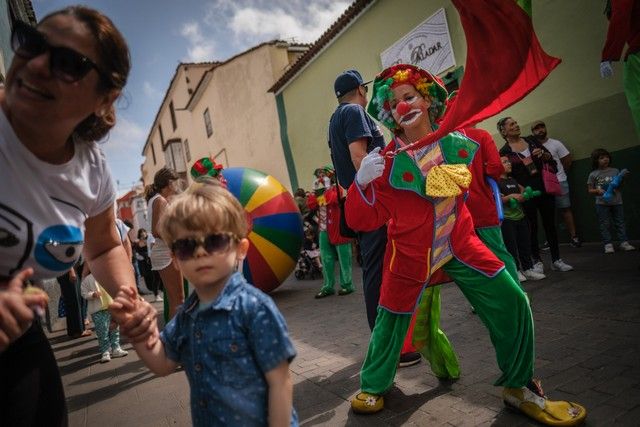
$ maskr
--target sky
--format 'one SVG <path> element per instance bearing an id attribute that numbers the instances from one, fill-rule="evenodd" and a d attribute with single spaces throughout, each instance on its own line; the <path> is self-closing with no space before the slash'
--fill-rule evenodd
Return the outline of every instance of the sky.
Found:
<path id="1" fill-rule="evenodd" d="M 264 41 L 282 39 L 304 43 L 314 42 L 350 5 L 350 0 L 112 0 L 84 0 L 83 4 L 97 9 L 109 16 L 126 38 L 131 52 L 132 68 L 124 93 L 117 104 L 117 124 L 103 145 L 119 194 L 126 192 L 140 180 L 141 152 L 165 93 L 179 63 L 190 62 L 222 61 Z M 79 2 L 59 0 L 31 0 L 38 20 L 53 11 Z"/>

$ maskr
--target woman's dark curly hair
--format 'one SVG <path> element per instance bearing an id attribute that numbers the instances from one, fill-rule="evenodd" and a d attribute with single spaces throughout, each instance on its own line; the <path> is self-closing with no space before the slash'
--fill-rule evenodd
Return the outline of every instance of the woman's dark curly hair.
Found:
<path id="1" fill-rule="evenodd" d="M 95 39 L 98 57 L 96 62 L 102 71 L 100 81 L 97 90 L 102 94 L 114 89 L 121 91 L 126 84 L 131 66 L 130 54 L 128 46 L 124 37 L 109 18 L 97 10 L 84 6 L 70 6 L 53 12 L 45 17 L 39 23 L 44 22 L 48 19 L 60 15 L 70 16 L 85 24 Z M 86 141 L 98 141 L 104 138 L 116 123 L 115 110 L 113 105 L 104 115 L 98 116 L 93 113 L 81 122 L 74 131 L 74 136 Z"/>

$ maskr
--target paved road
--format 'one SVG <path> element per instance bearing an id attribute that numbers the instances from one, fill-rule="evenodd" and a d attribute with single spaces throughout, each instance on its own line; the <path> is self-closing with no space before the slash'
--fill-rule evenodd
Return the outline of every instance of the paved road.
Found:
<path id="1" fill-rule="evenodd" d="M 502 407 L 500 389 L 491 385 L 499 374 L 488 335 L 454 284 L 443 288 L 443 325 L 459 356 L 463 376 L 456 382 L 441 383 L 433 376 L 425 363 L 399 371 L 395 385 L 386 398 L 386 409 L 378 414 L 367 416 L 355 415 L 349 409 L 349 400 L 358 390 L 358 374 L 366 349 L 369 334 L 364 312 L 362 290 L 348 296 L 334 296 L 319 300 L 312 298 L 321 286 L 319 281 L 299 281 L 291 278 L 271 295 L 287 319 L 298 354 L 291 367 L 295 384 L 294 401 L 302 425 L 355 426 L 515 426 L 538 425 Z M 562 247 L 563 258 L 576 268 L 574 272 L 564 273 L 549 272 L 547 280 L 524 284 L 531 298 L 536 327 L 536 376 L 542 379 L 545 392 L 553 397 L 576 400 L 589 408 L 587 426 L 640 426 L 640 252 L 601 254 L 600 245 L 588 245 L 579 249 Z M 50 338 L 63 375 L 72 426 L 161 426 L 190 424 L 188 384 L 182 371 L 160 379 L 149 373 L 134 353 L 106 364 L 100 364 L 96 340 L 91 338 L 68 341 L 59 322 Z M 361 284 L 360 269 L 354 268 L 355 283 Z"/>

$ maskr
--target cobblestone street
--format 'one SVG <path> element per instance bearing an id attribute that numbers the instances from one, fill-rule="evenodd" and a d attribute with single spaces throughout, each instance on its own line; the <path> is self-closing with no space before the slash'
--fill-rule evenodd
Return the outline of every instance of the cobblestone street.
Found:
<path id="1" fill-rule="evenodd" d="M 491 386 L 499 373 L 488 334 L 455 285 L 445 285 L 442 294 L 442 324 L 459 356 L 462 374 L 458 381 L 442 384 L 432 374 L 426 363 L 399 370 L 394 386 L 387 396 L 385 411 L 369 416 L 354 415 L 350 410 L 349 400 L 359 389 L 358 373 L 367 347 L 369 332 L 366 321 L 359 268 L 353 268 L 358 292 L 347 296 L 333 296 L 318 300 L 312 298 L 320 287 L 320 281 L 297 281 L 292 275 L 272 296 L 287 320 L 298 355 L 291 364 L 294 382 L 294 403 L 302 425 L 355 426 L 487 426 L 538 425 L 504 408 L 498 387 Z M 640 253 L 636 251 L 603 255 L 600 245 L 590 244 L 579 249 L 561 247 L 563 258 L 576 269 L 567 273 L 549 272 L 546 280 L 524 283 L 531 300 L 536 326 L 536 377 L 541 379 L 546 393 L 554 398 L 564 398 L 581 403 L 588 408 L 587 426 L 638 425 L 640 413 Z M 149 373 L 132 350 L 128 357 L 100 364 L 95 336 L 71 341 L 66 338 L 63 322 L 56 322 L 50 338 L 63 376 L 72 426 L 169 426 L 190 424 L 188 384 L 182 371 L 161 379 Z"/>

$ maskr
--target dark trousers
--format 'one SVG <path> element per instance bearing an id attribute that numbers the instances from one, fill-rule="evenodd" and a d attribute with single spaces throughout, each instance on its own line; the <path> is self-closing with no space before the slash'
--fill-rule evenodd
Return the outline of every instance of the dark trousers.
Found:
<path id="1" fill-rule="evenodd" d="M 151 270 L 151 266 L 150 262 L 144 261 L 137 261 L 138 267 L 141 275 L 144 279 L 145 285 L 156 297 L 161 287 L 161 279 L 158 272 Z"/>
<path id="2" fill-rule="evenodd" d="M 506 247 L 518 266 L 520 270 L 527 270 L 532 268 L 530 233 L 528 221 L 525 217 L 519 220 L 504 219 L 501 225 L 503 239 Z"/>
<path id="3" fill-rule="evenodd" d="M 79 290 L 79 285 L 76 281 L 72 281 L 69 276 L 69 272 L 57 278 L 57 280 L 60 286 L 65 309 L 66 322 L 67 326 L 67 334 L 70 336 L 80 335 L 84 330 L 84 319 L 86 316 L 86 310 L 83 318 L 82 303 Z"/>
<path id="4" fill-rule="evenodd" d="M 0 355 L 0 426 L 68 426 L 66 403 L 61 378 L 52 350 L 40 325 L 36 322 L 27 332 Z"/>
<path id="5" fill-rule="evenodd" d="M 524 212 L 529 221 L 531 241 L 531 251 L 533 259 L 537 262 L 541 260 L 538 238 L 538 221 L 537 214 L 539 211 L 546 238 L 550 248 L 552 261 L 556 261 L 560 258 L 557 233 L 555 225 L 555 197 L 544 193 L 541 196 L 532 198 L 523 204 Z"/>
<path id="6" fill-rule="evenodd" d="M 384 256 L 387 240 L 387 228 L 384 226 L 374 231 L 358 233 L 359 247 L 362 260 L 363 282 L 363 287 L 367 317 L 370 329 L 373 330 L 377 314 L 377 309 L 380 296 L 380 289 L 382 278 L 382 273 Z"/>

